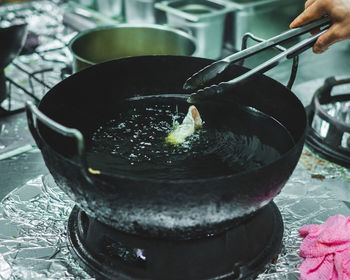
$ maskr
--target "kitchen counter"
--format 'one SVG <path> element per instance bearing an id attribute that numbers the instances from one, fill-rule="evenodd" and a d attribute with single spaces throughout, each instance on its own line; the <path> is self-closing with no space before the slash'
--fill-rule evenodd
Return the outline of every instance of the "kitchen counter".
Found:
<path id="1" fill-rule="evenodd" d="M 297 269 L 299 262 L 297 249 L 300 244 L 300 239 L 296 243 L 297 237 L 296 228 L 305 223 L 322 222 L 331 215 L 339 214 L 350 215 L 350 193 L 347 192 L 347 188 L 350 184 L 350 171 L 320 159 L 305 148 L 296 170 L 281 193 L 275 200 L 282 213 L 286 229 L 283 244 L 282 255 L 274 266 L 270 267 L 266 277 L 262 275 L 259 279 L 297 279 Z M 7 117 L 0 117 L 0 156 L 16 148 L 27 147 L 27 151 L 12 157 L 0 160 L 0 199 L 4 198 L 7 194 L 17 187 L 33 187 L 32 183 L 27 184 L 31 180 L 37 181 L 46 178 L 49 173 L 44 163 L 40 152 L 36 147 L 28 129 L 24 112 Z M 346 41 L 331 47 L 329 51 L 321 55 L 314 55 L 310 50 L 301 55 L 299 63 L 300 67 L 293 90 L 298 97 L 307 105 L 316 89 L 322 84 L 322 79 L 331 76 L 342 77 L 350 75 L 350 43 Z M 285 84 L 289 77 L 291 62 L 286 62 L 265 74 Z M 72 205 L 66 198 L 56 201 L 55 207 L 58 206 L 68 211 Z M 64 236 L 64 226 L 67 218 L 63 217 L 58 227 L 63 229 L 60 233 Z M 14 193 L 6 203 L 11 206 L 21 202 L 11 201 L 17 195 Z M 294 264 L 283 274 L 284 278 L 278 273 L 291 263 Z M 65 246 L 65 239 L 56 245 Z M 35 203 L 27 198 L 23 203 Z M 41 190 L 36 190 L 35 197 L 40 194 Z M 43 234 L 51 230 L 45 227 Z M 295 221 L 297 217 L 301 218 L 296 225 Z M 10 210 L 16 212 L 16 207 Z M 43 183 L 37 183 L 41 187 Z M 2 216 L 0 221 L 4 221 Z M 0 233 L 2 228 L 0 223 Z"/>

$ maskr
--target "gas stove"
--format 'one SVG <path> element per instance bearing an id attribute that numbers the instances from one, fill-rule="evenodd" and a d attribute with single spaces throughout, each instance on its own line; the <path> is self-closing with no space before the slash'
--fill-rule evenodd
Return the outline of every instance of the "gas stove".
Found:
<path id="1" fill-rule="evenodd" d="M 313 150 L 325 158 L 348 168 L 350 167 L 350 121 L 349 117 L 350 111 L 350 97 L 349 93 L 350 87 L 350 78 L 339 79 L 337 80 L 333 77 L 329 77 L 324 83 L 315 93 L 310 104 L 306 107 L 309 123 L 308 132 L 306 140 L 307 145 Z M 348 90 L 338 92 L 341 87 Z"/>
<path id="2" fill-rule="evenodd" d="M 53 1 L 32 1 L 23 3 L 0 6 L 0 28 L 3 28 L 24 23 L 28 25 L 28 35 L 20 56 L 17 57 L 5 70 L 5 82 L 7 99 L 0 103 L 0 116 L 23 111 L 27 100 L 38 103 L 46 92 L 56 84 L 72 73 L 72 68 L 71 63 L 73 59 L 68 47 L 68 43 L 79 31 L 105 24 L 114 24 L 119 21 L 109 19 L 108 17 L 102 19 L 100 13 L 95 13 L 91 19 L 87 20 L 77 14 L 79 11 L 81 13 L 85 11 L 72 3 L 67 4 L 65 0 L 57 0 Z M 71 11 L 78 10 L 76 14 Z"/>
<path id="3" fill-rule="evenodd" d="M 187 276 L 194 270 L 200 270 L 204 279 L 210 279 L 217 275 L 221 277 L 216 279 L 249 279 L 261 273 L 257 279 L 286 279 L 297 278 L 300 259 L 298 255 L 300 242 L 297 231 L 301 225 L 312 223 L 322 223 L 328 216 L 340 213 L 350 217 L 350 198 L 348 191 L 350 174 L 349 170 L 323 159 L 306 147 L 297 168 L 279 196 L 255 216 L 249 218 L 250 228 L 246 231 L 249 223 L 235 226 L 221 235 L 208 237 L 194 242 L 154 240 L 127 235 L 117 232 L 85 214 L 60 190 L 45 169 L 39 177 L 27 173 L 28 180 L 6 196 L 1 204 L 0 225 L 0 276 L 5 279 L 17 278 L 24 279 L 39 279 L 48 278 L 71 279 L 75 278 L 86 279 L 101 276 L 120 279 L 129 277 L 115 267 L 122 264 L 123 269 L 140 278 L 145 277 L 153 270 L 159 279 L 171 270 L 175 267 L 183 268 L 189 259 L 201 260 L 199 265 L 180 270 Z M 28 29 L 39 45 L 18 57 L 6 69 L 7 99 L 1 103 L 2 113 L 13 114 L 22 111 L 27 100 L 38 102 L 49 89 L 70 74 L 71 56 L 67 47 L 68 42 L 77 32 L 63 24 L 64 12 L 64 3 L 60 1 L 39 1 L 11 6 L 11 12 L 0 9 L 1 25 L 6 26 L 16 17 L 19 24 L 25 19 L 29 21 Z M 235 246 L 239 247 L 239 253 L 243 253 L 251 246 L 247 254 L 247 261 L 234 266 L 231 273 L 220 273 L 220 269 L 231 265 L 225 258 L 219 264 L 212 261 L 227 256 L 234 260 Z M 16 165 L 15 161 L 26 161 L 28 150 L 18 150 L 25 153 L 23 157 L 15 153 L 0 161 L 0 168 L 3 163 Z M 237 245 L 237 231 L 252 233 Z M 1 138 L 9 135 L 3 132 L 10 126 L 0 119 Z M 17 131 L 13 130 L 13 134 L 28 133 L 22 121 Z M 296 87 L 298 94 L 305 94 L 305 89 L 300 82 Z M 163 266 L 164 259 L 173 258 L 171 265 Z M 30 153 L 36 152 L 31 143 Z M 262 254 L 249 254 L 254 250 Z M 19 119 L 24 119 L 24 114 L 19 114 Z M 302 68 L 299 77 L 305 73 Z M 282 72 L 270 74 L 279 76 Z M 290 73 L 285 69 L 286 76 Z"/>
<path id="4" fill-rule="evenodd" d="M 7 97 L 0 105 L 2 115 L 13 113 L 23 110 L 25 102 L 29 100 L 37 103 L 48 90 L 64 78 L 69 69 L 72 58 L 67 47 L 68 42 L 76 32 L 62 23 L 64 10 L 61 8 L 60 1 L 40 1 L 38 2 L 29 2 L 20 4 L 8 5 L 0 7 L 0 27 L 7 27 L 14 24 L 26 23 L 28 26 L 28 36 L 21 56 L 19 56 L 5 69 L 6 83 L 6 93 Z"/>

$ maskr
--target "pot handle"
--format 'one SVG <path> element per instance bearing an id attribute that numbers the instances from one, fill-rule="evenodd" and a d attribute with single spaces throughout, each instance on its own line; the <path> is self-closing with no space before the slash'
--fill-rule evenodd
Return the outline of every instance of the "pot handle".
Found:
<path id="1" fill-rule="evenodd" d="M 77 148 L 78 163 L 81 167 L 82 172 L 85 178 L 89 182 L 91 182 L 91 177 L 90 179 L 89 173 L 94 174 L 100 174 L 100 172 L 92 169 L 88 168 L 86 159 L 85 154 L 85 143 L 83 135 L 78 129 L 73 128 L 69 128 L 62 125 L 51 119 L 41 112 L 31 101 L 27 101 L 26 106 L 26 113 L 28 121 L 28 125 L 31 132 L 34 138 L 37 142 L 39 147 L 43 144 L 44 141 L 39 131 L 37 121 L 39 119 L 41 123 L 47 127 L 63 136 L 75 139 L 76 140 Z"/>

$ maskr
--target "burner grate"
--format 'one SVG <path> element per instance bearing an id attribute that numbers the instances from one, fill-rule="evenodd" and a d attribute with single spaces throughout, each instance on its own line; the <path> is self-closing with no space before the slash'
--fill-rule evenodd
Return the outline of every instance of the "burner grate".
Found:
<path id="1" fill-rule="evenodd" d="M 325 158 L 346 167 L 350 167 L 350 94 L 335 94 L 334 87 L 342 85 L 347 85 L 350 83 L 350 79 L 337 80 L 332 77 L 326 80 L 323 86 L 318 89 L 315 94 L 310 105 L 306 109 L 309 123 L 306 141 L 307 145 L 313 150 Z"/>
<path id="2" fill-rule="evenodd" d="M 4 115 L 13 113 L 24 110 L 25 103 L 29 100 L 37 104 L 48 90 L 71 73 L 71 67 L 72 57 L 68 49 L 69 40 L 77 33 L 63 24 L 64 5 L 63 1 L 57 0 L 55 1 L 48 1 L 32 2 L 9 5 L 0 8 L 0 27 L 5 27 L 14 24 L 23 23 L 27 23 L 29 32 L 25 46 L 21 53 L 5 70 L 5 80 L 6 94 L 7 98 L 0 104 L 0 115 Z"/>

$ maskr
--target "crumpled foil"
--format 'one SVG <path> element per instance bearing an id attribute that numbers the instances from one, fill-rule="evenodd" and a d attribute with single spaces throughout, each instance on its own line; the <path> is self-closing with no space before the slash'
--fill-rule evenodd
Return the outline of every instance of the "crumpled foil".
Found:
<path id="1" fill-rule="evenodd" d="M 66 239 L 66 228 L 69 215 L 74 203 L 56 186 L 51 175 L 39 177 L 29 181 L 23 186 L 16 189 L 3 199 L 0 210 L 0 279 L 94 279 L 82 269 L 69 252 Z M 278 258 L 272 263 L 267 266 L 265 272 L 258 277 L 259 280 L 286 279 L 290 280 L 299 278 L 298 268 L 301 262 L 299 255 L 299 247 L 301 243 L 297 230 L 303 225 L 307 224 L 322 223 L 330 216 L 341 214 L 345 216 L 350 216 L 350 170 L 321 159 L 305 148 L 295 171 L 280 194 L 274 200 L 281 212 L 285 227 L 282 250 Z"/>
<path id="2" fill-rule="evenodd" d="M 66 227 L 68 218 L 74 204 L 55 184 L 52 177 L 48 175 L 39 177 L 29 181 L 23 186 L 16 189 L 3 199 L 1 206 L 0 223 L 0 279 L 92 279 L 76 262 L 68 250 L 66 238 Z"/>

